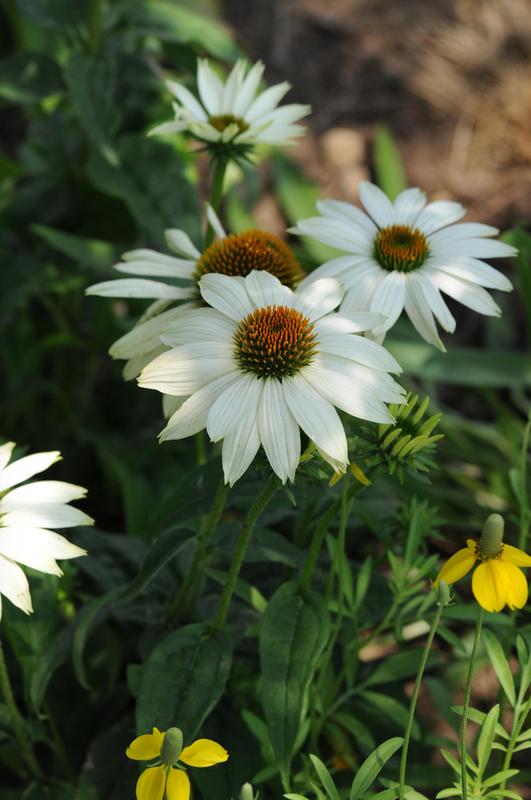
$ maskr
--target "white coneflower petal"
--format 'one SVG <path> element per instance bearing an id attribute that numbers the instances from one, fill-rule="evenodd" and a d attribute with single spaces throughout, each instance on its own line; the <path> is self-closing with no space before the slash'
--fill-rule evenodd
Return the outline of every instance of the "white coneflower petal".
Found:
<path id="1" fill-rule="evenodd" d="M 279 103 L 290 87 L 286 82 L 260 92 L 259 86 L 264 70 L 263 64 L 258 62 L 250 68 L 245 61 L 238 61 L 224 81 L 215 73 L 206 59 L 199 59 L 197 69 L 198 100 L 184 87 L 174 81 L 167 81 L 167 88 L 177 100 L 173 105 L 175 120 L 156 127 L 150 134 L 166 134 L 174 132 L 185 132 L 205 143 L 215 156 L 225 153 L 225 158 L 237 158 L 246 155 L 252 146 L 262 143 L 288 145 L 305 131 L 297 122 L 310 112 L 309 106 L 298 104 L 289 104 L 278 108 Z"/>
<path id="2" fill-rule="evenodd" d="M 44 503 L 68 503 L 74 500 L 83 499 L 88 491 L 83 487 L 60 481 L 37 481 L 12 489 L 0 499 L 0 513 Z"/>
<path id="3" fill-rule="evenodd" d="M 34 475 L 44 471 L 61 459 L 60 451 L 51 451 L 49 452 L 37 453 L 23 457 L 2 468 L 0 472 L 0 491 L 2 492 L 30 478 Z"/>
<path id="4" fill-rule="evenodd" d="M 154 300 L 132 330 L 116 341 L 109 350 L 112 357 L 127 360 L 123 373 L 125 381 L 137 377 L 143 367 L 166 349 L 161 343 L 161 338 L 170 322 L 180 316 L 182 310 L 199 306 L 201 302 L 198 285 L 201 276 L 210 273 L 228 276 L 246 276 L 252 271 L 269 271 L 292 289 L 304 276 L 298 260 L 284 241 L 274 234 L 260 230 L 250 230 L 237 234 L 226 234 L 214 210 L 208 203 L 206 209 L 208 221 L 216 236 L 216 240 L 201 253 L 195 246 L 186 233 L 175 228 L 165 231 L 165 239 L 168 246 L 178 257 L 143 248 L 128 251 L 114 267 L 118 272 L 136 276 L 101 282 L 87 288 L 86 294 L 113 297 L 150 299 Z M 176 344 L 175 337 L 171 337 L 168 346 Z M 150 279 L 154 277 L 165 278 L 164 282 Z"/>
<path id="5" fill-rule="evenodd" d="M 60 535 L 46 528 L 50 526 L 63 528 L 81 525 L 93 525 L 93 520 L 77 508 L 67 505 L 70 501 L 82 498 L 87 494 L 83 487 L 59 481 L 37 481 L 29 484 L 19 485 L 36 474 L 43 471 L 61 458 L 58 451 L 33 454 L 8 464 L 14 444 L 9 443 L 0 448 L 0 490 L 3 494 L 0 500 L 0 595 L 4 595 L 15 605 L 26 613 L 31 613 L 32 607 L 27 579 L 16 562 L 40 571 L 56 575 L 62 575 L 56 559 L 73 558 L 85 555 L 86 551 L 76 546 Z"/>
<path id="6" fill-rule="evenodd" d="M 222 457 L 225 480 L 232 485 L 246 471 L 261 444 L 274 472 L 284 481 L 293 480 L 300 457 L 300 428 L 313 440 L 320 453 L 336 470 L 347 468 L 346 436 L 334 405 L 361 418 L 385 423 L 393 420 L 384 403 L 403 403 L 405 392 L 387 373 L 401 370 L 397 362 L 380 346 L 355 334 L 381 324 L 382 316 L 367 311 L 349 315 L 330 313 L 339 304 L 344 291 L 334 279 L 322 279 L 294 292 L 266 271 L 258 271 L 241 278 L 207 273 L 200 281 L 201 294 L 214 307 L 192 310 L 171 324 L 163 339 L 172 349 L 144 368 L 139 379 L 140 385 L 181 396 L 189 395 L 161 432 L 161 440 L 180 439 L 205 427 L 212 441 L 223 441 Z"/>
<path id="7" fill-rule="evenodd" d="M 360 198 L 367 212 L 338 201 L 323 201 L 317 204 L 322 216 L 299 221 L 292 231 L 347 251 L 348 255 L 335 258 L 320 267 L 303 281 L 304 288 L 323 277 L 337 278 L 347 289 L 340 309 L 345 314 L 368 309 L 385 317 L 383 324 L 373 330 L 371 335 L 380 342 L 404 310 L 423 338 L 444 351 L 434 317 L 445 331 L 452 332 L 455 328 L 455 320 L 440 293 L 444 293 L 479 313 L 496 317 L 500 310 L 485 288 L 509 291 L 512 287 L 507 277 L 481 259 L 509 257 L 517 252 L 512 246 L 491 238 L 500 232 L 494 227 L 478 223 L 457 223 L 466 212 L 459 203 L 440 201 L 427 204 L 424 193 L 414 188 L 401 192 L 393 204 L 379 188 L 363 181 L 360 186 Z"/>
<path id="8" fill-rule="evenodd" d="M 0 596 L 3 595 L 9 599 L 11 603 L 27 614 L 33 613 L 33 609 L 28 581 L 22 569 L 14 562 L 0 554 Z"/>

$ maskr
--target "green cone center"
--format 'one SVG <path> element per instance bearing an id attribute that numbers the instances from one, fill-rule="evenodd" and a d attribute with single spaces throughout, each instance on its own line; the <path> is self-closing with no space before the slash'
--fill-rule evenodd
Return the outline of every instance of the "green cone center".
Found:
<path id="1" fill-rule="evenodd" d="M 418 268 L 424 263 L 430 252 L 428 239 L 419 229 L 404 225 L 393 225 L 380 229 L 374 243 L 374 257 L 385 270 L 390 271 L 410 272 Z"/>

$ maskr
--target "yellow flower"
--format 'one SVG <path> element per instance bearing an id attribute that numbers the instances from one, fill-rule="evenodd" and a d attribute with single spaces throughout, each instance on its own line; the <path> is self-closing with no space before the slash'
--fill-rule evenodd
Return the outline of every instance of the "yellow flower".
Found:
<path id="1" fill-rule="evenodd" d="M 474 566 L 477 561 L 481 562 L 474 571 L 472 578 L 472 591 L 479 605 L 489 612 L 499 612 L 506 604 L 511 609 L 521 608 L 526 604 L 528 596 L 528 586 L 526 577 L 519 567 L 531 567 L 531 557 L 516 547 L 503 543 L 503 518 L 496 513 L 487 517 L 480 540 L 467 539 L 467 546 L 456 553 L 444 564 L 434 583 L 435 588 L 442 581 L 451 584 L 465 576 Z"/>
<path id="2" fill-rule="evenodd" d="M 142 761 L 151 761 L 156 759 L 158 762 L 144 770 L 136 785 L 136 800 L 190 800 L 190 781 L 181 763 L 198 768 L 209 767 L 228 760 L 228 753 L 221 745 L 209 739 L 199 739 L 183 749 L 183 733 L 177 728 L 170 728 L 165 734 L 154 727 L 152 733 L 138 736 L 126 750 L 126 755 L 131 759 Z"/>

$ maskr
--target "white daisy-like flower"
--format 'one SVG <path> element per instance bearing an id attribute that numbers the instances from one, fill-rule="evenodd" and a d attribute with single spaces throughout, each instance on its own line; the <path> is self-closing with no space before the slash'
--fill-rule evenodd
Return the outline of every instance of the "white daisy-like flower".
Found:
<path id="1" fill-rule="evenodd" d="M 224 82 L 205 59 L 198 59 L 197 74 L 198 100 L 183 84 L 170 80 L 166 82 L 167 87 L 176 100 L 173 105 L 176 119 L 158 126 L 150 133 L 163 134 L 186 131 L 199 140 L 204 142 L 212 149 L 230 153 L 229 148 L 234 148 L 234 155 L 256 144 L 288 145 L 304 132 L 304 127 L 296 123 L 310 112 L 310 106 L 298 104 L 288 104 L 278 108 L 279 103 L 290 88 L 290 83 L 284 82 L 270 87 L 261 93 L 259 89 L 265 66 L 259 61 L 251 67 L 244 61 L 238 61 Z"/>
<path id="2" fill-rule="evenodd" d="M 187 399 L 172 416 L 160 436 L 162 440 L 187 438 L 205 428 L 213 442 L 223 440 L 222 457 L 225 480 L 232 485 L 246 472 L 261 444 L 272 468 L 282 481 L 293 480 L 300 460 L 300 428 L 336 470 L 344 471 L 348 463 L 347 438 L 336 407 L 356 417 L 381 423 L 393 421 L 385 403 L 403 402 L 405 392 L 387 373 L 401 371 L 397 362 L 381 345 L 355 334 L 381 323 L 381 316 L 368 313 L 344 314 L 331 313 L 343 298 L 344 288 L 333 278 L 314 282 L 301 291 L 293 291 L 268 272 L 255 271 L 243 278 L 208 273 L 199 281 L 202 297 L 210 307 L 191 310 L 169 325 L 161 340 L 171 348 L 144 368 L 139 378 L 140 386 Z"/>
<path id="3" fill-rule="evenodd" d="M 49 528 L 63 528 L 77 526 L 92 525 L 94 521 L 78 509 L 69 505 L 71 501 L 85 497 L 86 489 L 66 482 L 49 480 L 24 483 L 30 478 L 47 469 L 62 457 L 57 451 L 32 454 L 9 463 L 15 445 L 12 441 L 0 446 L 0 617 L 2 608 L 1 595 L 5 596 L 17 607 L 29 615 L 33 610 L 28 582 L 20 564 L 48 574 L 62 575 L 56 559 L 69 559 L 86 555 L 86 551 Z"/>
<path id="4" fill-rule="evenodd" d="M 125 359 L 124 378 L 128 380 L 135 378 L 144 366 L 168 348 L 159 339 L 168 324 L 190 308 L 201 304 L 198 282 L 202 275 L 212 272 L 243 277 L 253 270 L 266 270 L 278 278 L 292 289 L 305 275 L 296 257 L 286 243 L 274 234 L 258 229 L 227 235 L 213 209 L 209 205 L 207 215 L 216 237 L 215 241 L 201 253 L 183 230 L 171 229 L 165 232 L 166 243 L 175 256 L 148 249 L 138 249 L 123 254 L 122 261 L 113 266 L 117 271 L 132 276 L 102 282 L 88 287 L 85 294 L 107 297 L 152 299 L 152 303 L 131 331 L 120 338 L 110 348 L 110 355 L 116 359 Z"/>
<path id="5" fill-rule="evenodd" d="M 427 341 L 443 350 L 435 319 L 445 331 L 454 332 L 456 322 L 442 296 L 442 292 L 480 314 L 498 317 L 500 309 L 486 289 L 511 290 L 512 285 L 506 276 L 482 260 L 486 258 L 512 257 L 516 252 L 514 247 L 491 238 L 499 233 L 497 228 L 477 223 L 457 223 L 467 212 L 458 202 L 438 201 L 427 204 L 425 194 L 417 187 L 401 192 L 393 203 L 377 186 L 363 181 L 360 186 L 360 198 L 367 213 L 346 202 L 327 200 L 316 204 L 322 216 L 301 220 L 291 232 L 311 237 L 349 253 L 333 259 L 315 270 L 306 280 L 310 282 L 323 277 L 336 277 L 347 288 L 341 311 L 347 312 L 365 309 L 381 314 L 386 318 L 384 324 L 374 334 L 380 342 L 404 310 L 419 333 Z"/>

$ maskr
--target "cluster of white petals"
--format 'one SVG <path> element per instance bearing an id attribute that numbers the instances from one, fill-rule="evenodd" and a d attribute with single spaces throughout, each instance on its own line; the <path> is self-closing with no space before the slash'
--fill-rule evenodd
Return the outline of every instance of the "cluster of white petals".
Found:
<path id="1" fill-rule="evenodd" d="M 254 271 L 244 279 L 209 273 L 200 280 L 201 295 L 210 308 L 192 309 L 170 324 L 161 341 L 171 348 L 145 367 L 139 378 L 139 385 L 170 395 L 187 398 L 170 419 L 161 434 L 161 440 L 185 438 L 206 428 L 212 442 L 223 440 L 222 457 L 225 480 L 232 485 L 248 469 L 261 444 L 273 469 L 283 482 L 294 479 L 300 456 L 300 428 L 328 461 L 337 470 L 344 470 L 348 463 L 346 435 L 336 407 L 356 417 L 377 422 L 393 421 L 385 403 L 403 402 L 404 391 L 387 373 L 400 371 L 399 365 L 382 346 L 355 334 L 381 324 L 381 316 L 367 313 L 331 314 L 343 298 L 343 289 L 337 281 L 329 279 L 314 282 L 301 290 L 292 291 L 267 272 Z M 236 335 L 242 324 L 255 312 L 269 309 L 294 310 L 300 313 L 316 339 L 311 354 L 304 365 L 285 376 L 263 376 L 242 365 L 238 352 Z"/>
<path id="2" fill-rule="evenodd" d="M 290 88 L 290 84 L 285 82 L 272 86 L 260 93 L 259 89 L 265 66 L 259 61 L 250 68 L 245 61 L 237 61 L 226 80 L 222 80 L 205 59 L 199 59 L 197 70 L 198 99 L 182 84 L 169 80 L 166 84 L 170 92 L 176 99 L 174 105 L 175 119 L 153 129 L 152 134 L 164 134 L 187 131 L 201 141 L 209 143 L 222 142 L 241 145 L 267 144 L 274 145 L 287 145 L 304 132 L 304 127 L 296 123 L 311 111 L 309 106 L 297 104 L 278 105 Z"/>
<path id="3" fill-rule="evenodd" d="M 86 551 L 49 528 L 63 528 L 93 524 L 93 520 L 78 509 L 69 505 L 71 501 L 85 497 L 87 491 L 82 487 L 60 481 L 37 481 L 25 483 L 28 479 L 45 470 L 61 458 L 57 451 L 32 454 L 11 462 L 11 455 L 15 445 L 12 441 L 0 446 L 0 617 L 2 595 L 8 598 L 13 604 L 26 613 L 31 613 L 33 608 L 27 579 L 19 564 L 50 574 L 62 575 L 56 559 L 70 559 L 85 555 Z"/>
<path id="4" fill-rule="evenodd" d="M 454 332 L 456 322 L 441 294 L 442 292 L 480 314 L 495 316 L 500 315 L 500 309 L 486 289 L 511 290 L 512 286 L 506 276 L 482 260 L 486 258 L 501 258 L 515 255 L 516 249 L 491 237 L 500 233 L 495 227 L 477 223 L 457 223 L 467 212 L 458 202 L 438 201 L 427 204 L 425 195 L 419 188 L 411 188 L 399 194 L 394 203 L 376 186 L 368 182 L 361 182 L 360 199 L 367 213 L 346 202 L 328 200 L 317 203 L 321 216 L 299 221 L 292 232 L 310 237 L 349 253 L 333 259 L 315 270 L 306 280 L 310 282 L 325 277 L 336 277 L 347 289 L 341 312 L 367 310 L 384 315 L 385 321 L 379 330 L 374 332 L 380 342 L 404 310 L 421 336 L 435 346 L 444 349 L 437 330 L 435 318 L 446 332 Z M 409 271 L 382 267 L 375 253 L 378 234 L 395 226 L 409 229 L 412 235 L 421 236 L 426 244 L 426 258 Z"/>

